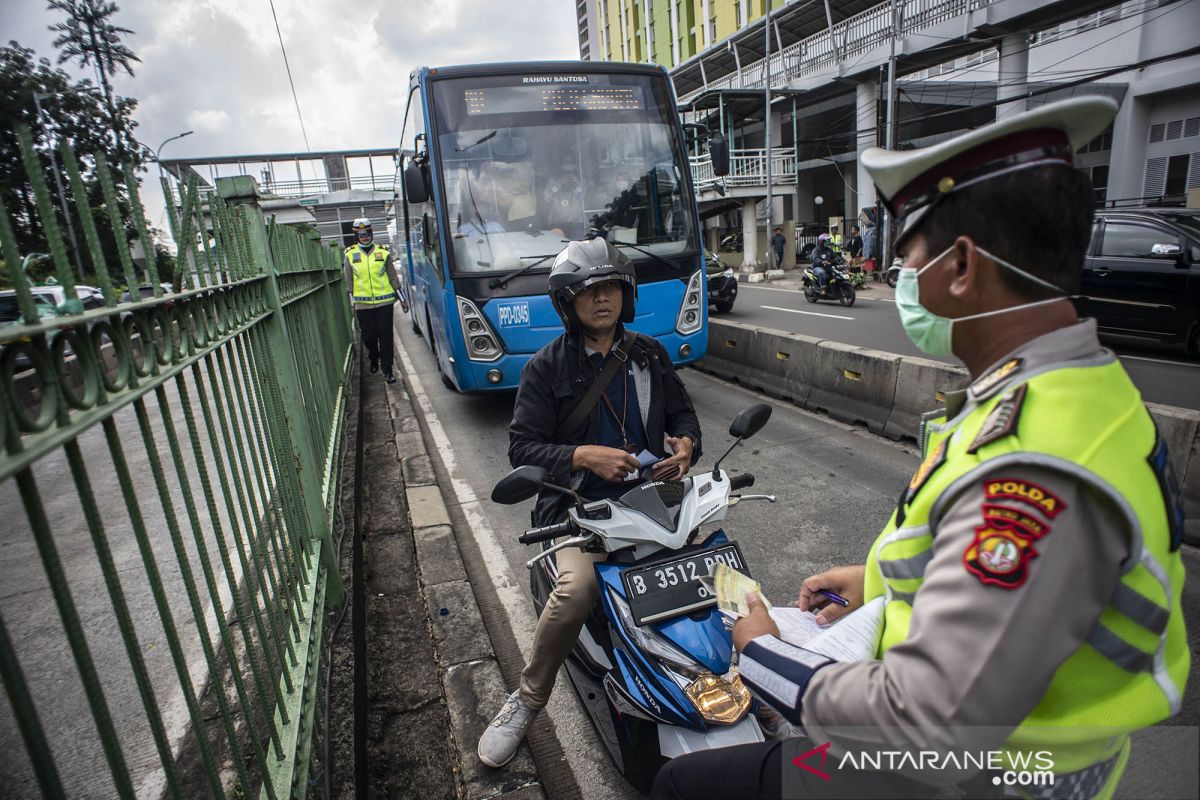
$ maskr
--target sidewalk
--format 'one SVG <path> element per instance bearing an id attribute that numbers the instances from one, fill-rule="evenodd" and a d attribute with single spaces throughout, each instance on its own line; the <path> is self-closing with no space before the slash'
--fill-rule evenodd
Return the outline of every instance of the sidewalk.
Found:
<path id="1" fill-rule="evenodd" d="M 366 379 L 362 525 L 366 594 L 370 796 L 397 797 L 534 800 L 545 797 L 529 750 L 524 745 L 504 770 L 491 770 L 480 763 L 474 750 L 479 736 L 506 695 L 504 681 L 456 543 L 455 533 L 410 399 L 401 382 L 388 386 L 377 376 L 362 376 L 360 370 L 347 394 L 357 401 L 350 405 L 346 436 L 348 465 L 353 463 L 360 376 Z M 353 659 L 348 612 L 336 639 L 330 674 L 333 682 L 329 724 L 336 780 L 333 797 L 353 797 Z M 353 536 L 353 469 L 347 469 L 342 494 L 347 536 Z M 352 539 L 346 539 L 341 550 L 343 575 L 350 586 Z"/>

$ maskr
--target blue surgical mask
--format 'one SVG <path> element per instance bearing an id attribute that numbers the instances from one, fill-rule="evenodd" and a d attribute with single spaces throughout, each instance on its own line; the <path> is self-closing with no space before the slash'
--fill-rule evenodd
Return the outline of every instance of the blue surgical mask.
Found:
<path id="1" fill-rule="evenodd" d="M 919 275 L 937 263 L 954 249 L 952 245 L 918 269 L 906 268 L 900 270 L 896 284 L 895 299 L 901 322 L 908 336 L 919 349 L 930 355 L 946 357 L 952 356 L 952 327 L 955 322 L 981 318 L 1057 302 L 1065 299 L 1062 289 L 1021 269 L 977 246 L 976 250 L 997 263 L 1033 281 L 1056 291 L 1060 296 L 958 318 L 950 318 L 937 315 L 931 312 L 919 302 Z"/>

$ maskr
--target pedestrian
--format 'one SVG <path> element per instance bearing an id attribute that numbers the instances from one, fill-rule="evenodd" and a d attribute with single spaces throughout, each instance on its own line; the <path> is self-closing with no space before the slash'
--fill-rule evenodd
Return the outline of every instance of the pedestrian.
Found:
<path id="1" fill-rule="evenodd" d="M 832 791 L 849 796 L 929 796 L 935 784 L 958 784 L 958 794 L 1000 796 L 1001 772 L 979 767 L 1019 763 L 1021 756 L 1037 753 L 1037 769 L 1053 772 L 1053 796 L 1112 797 L 1130 756 L 1130 734 L 1177 714 L 1191 659 L 1182 615 L 1181 502 L 1163 439 L 1119 360 L 1099 344 L 1094 320 L 1079 320 L 1071 303 L 1092 231 L 1092 190 L 1088 176 L 1073 165 L 1073 152 L 1112 123 L 1118 103 L 1094 95 L 1048 104 L 930 147 L 898 153 L 869 149 L 861 157 L 888 209 L 902 226 L 896 245 L 904 263 L 895 294 L 901 322 L 916 345 L 934 357 L 954 356 L 966 365 L 972 380 L 966 390 L 946 394 L 944 410 L 926 416 L 920 436 L 924 457 L 863 564 L 835 568 L 803 580 L 796 605 L 826 624 L 876 598 L 884 606 L 875 659 L 844 664 L 785 642 L 761 605 L 736 623 L 733 633 L 741 677 L 757 695 L 804 729 L 806 737 L 792 744 L 803 757 L 819 752 L 828 782 L 784 759 L 778 742 L 676 758 L 657 775 L 653 798 L 800 797 Z M 886 752 L 956 757 L 954 768 L 940 771 L 903 764 L 892 774 L 856 768 L 846 755 Z M 842 595 L 848 606 L 830 605 L 819 589 Z"/>
<path id="2" fill-rule="evenodd" d="M 773 235 L 771 239 L 771 244 L 775 258 L 774 260 L 776 269 L 782 269 L 783 264 L 784 252 L 786 247 L 787 241 L 782 232 L 781 227 L 775 227 Z"/>
<path id="3" fill-rule="evenodd" d="M 851 265 L 860 266 L 862 260 L 864 243 L 863 238 L 860 234 L 860 230 L 857 225 L 853 225 L 848 243 L 848 249 Z"/>
<path id="4" fill-rule="evenodd" d="M 700 426 L 690 397 L 665 348 L 656 339 L 625 329 L 634 319 L 637 285 L 633 263 L 610 242 L 597 238 L 569 242 L 556 258 L 549 277 L 549 295 L 566 331 L 535 354 L 522 371 L 509 430 L 509 460 L 514 467 L 529 465 L 543 466 L 558 486 L 568 486 L 590 500 L 618 497 L 643 482 L 637 454 L 647 452 L 660 459 L 646 474 L 655 480 L 682 479 L 701 454 Z M 519 688 L 509 696 L 478 742 L 478 756 L 484 764 L 498 768 L 512 759 L 533 717 L 548 701 L 556 676 L 599 595 L 592 564 L 605 556 L 569 547 L 556 554 L 557 581 L 535 628 L 529 660 L 521 675 Z M 569 497 L 548 491 L 539 495 L 532 518 L 534 527 L 560 522 L 570 505 Z"/>
<path id="5" fill-rule="evenodd" d="M 865 259 L 872 262 L 872 267 L 879 275 L 879 257 L 876 251 L 876 245 L 878 230 L 874 222 L 868 219 L 865 227 L 863 231 L 863 255 Z"/>
<path id="6" fill-rule="evenodd" d="M 374 244 L 372 225 L 368 218 L 356 218 L 352 224 L 358 243 L 344 249 L 344 267 L 345 285 L 349 288 L 354 311 L 369 358 L 369 369 L 371 374 L 379 373 L 381 365 L 386 383 L 395 383 L 393 368 L 394 351 L 393 336 L 393 306 L 398 298 L 405 313 L 409 310 L 396 274 L 392 257 L 387 247 Z"/>

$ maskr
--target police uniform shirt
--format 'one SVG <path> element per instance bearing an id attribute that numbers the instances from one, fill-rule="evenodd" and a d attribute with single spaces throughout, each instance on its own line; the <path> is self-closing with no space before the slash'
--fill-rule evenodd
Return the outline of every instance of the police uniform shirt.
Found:
<path id="1" fill-rule="evenodd" d="M 1110 502 L 1070 475 L 1053 469 L 1011 464 L 988 472 L 932 515 L 933 543 L 922 586 L 914 598 L 908 638 L 890 648 L 881 660 L 833 664 L 815 673 L 803 697 L 802 723 L 813 741 L 833 741 L 835 748 L 996 750 L 1039 703 L 1059 666 L 1085 642 L 1119 582 L 1122 563 L 1130 553 L 1130 527 Z M 1014 588 L 998 587 L 968 569 L 966 555 L 984 521 L 983 503 L 1030 516 L 1028 502 L 984 497 L 987 479 L 1001 477 L 1041 487 L 1059 500 L 1064 508 L 1051 519 L 1032 513 L 1053 530 L 1037 540 L 1037 556 L 1028 562 L 1024 581 Z M 1003 384 L 1045 367 L 1112 356 L 1099 345 L 1092 319 L 1041 336 L 1012 352 L 995 366 L 1019 357 L 1021 367 L 1004 378 Z M 849 736 L 841 726 L 863 726 Z M 940 777 L 949 781 L 961 777 L 948 772 Z M 975 386 L 992 375 L 989 369 Z"/>
<path id="2" fill-rule="evenodd" d="M 404 300 L 399 280 L 395 270 L 393 253 L 389 250 L 385 265 L 385 269 L 389 284 L 396 292 L 399 299 Z M 354 284 L 353 269 L 349 256 L 345 255 L 343 261 L 343 265 L 345 285 L 352 297 Z M 377 305 L 353 303 L 354 311 L 380 307 Z M 369 255 L 377 245 L 372 244 L 371 251 L 361 248 Z"/>

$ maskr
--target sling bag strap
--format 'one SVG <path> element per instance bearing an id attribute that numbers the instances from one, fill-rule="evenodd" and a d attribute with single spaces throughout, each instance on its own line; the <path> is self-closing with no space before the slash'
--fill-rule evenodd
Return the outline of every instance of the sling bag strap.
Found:
<path id="1" fill-rule="evenodd" d="M 573 408 L 563 423 L 559 425 L 555 433 L 555 442 L 561 442 L 583 422 L 591 412 L 615 376 L 624 366 L 628 360 L 628 353 L 638 335 L 631 331 L 626 331 L 622 340 L 613 353 L 614 357 L 609 359 L 593 384 Z"/>

